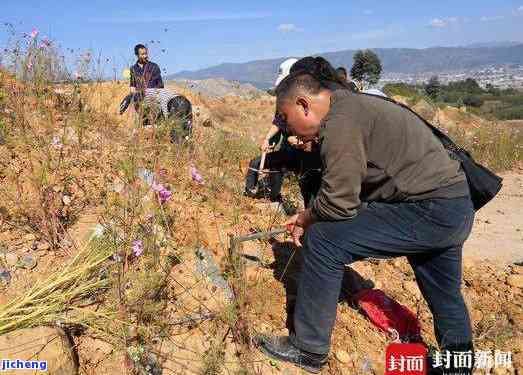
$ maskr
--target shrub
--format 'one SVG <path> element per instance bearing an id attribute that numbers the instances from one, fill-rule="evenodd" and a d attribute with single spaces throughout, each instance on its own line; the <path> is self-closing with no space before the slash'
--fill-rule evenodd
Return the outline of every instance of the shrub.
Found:
<path id="1" fill-rule="evenodd" d="M 431 99 L 435 100 L 439 97 L 441 90 L 441 85 L 437 76 L 432 76 L 425 88 L 426 93 Z"/>
<path id="2" fill-rule="evenodd" d="M 463 98 L 463 102 L 465 105 L 478 108 L 482 106 L 483 104 L 483 99 L 478 96 L 472 95 L 468 95 Z"/>
<path id="3" fill-rule="evenodd" d="M 403 83 L 396 83 L 392 84 L 386 84 L 383 88 L 383 92 L 389 96 L 400 96 L 410 98 L 419 98 L 420 94 L 415 86 L 413 86 Z"/>

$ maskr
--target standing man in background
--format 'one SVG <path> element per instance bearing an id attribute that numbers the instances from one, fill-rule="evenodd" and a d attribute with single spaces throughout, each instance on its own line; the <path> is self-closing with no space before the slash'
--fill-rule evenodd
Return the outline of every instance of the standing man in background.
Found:
<path id="1" fill-rule="evenodd" d="M 345 67 L 340 66 L 340 67 L 337 68 L 336 71 L 340 80 L 344 81 L 345 83 L 348 79 L 348 75 L 347 71 Z"/>
<path id="2" fill-rule="evenodd" d="M 164 89 L 164 84 L 161 75 L 160 69 L 158 65 L 148 60 L 148 50 L 146 46 L 142 44 L 137 44 L 134 48 L 134 52 L 137 58 L 137 62 L 130 68 L 130 92 L 133 96 L 134 100 L 134 106 L 136 113 L 138 113 L 143 125 L 149 125 L 150 120 L 147 111 L 141 105 L 147 93 L 147 90 L 154 89 Z"/>
<path id="3" fill-rule="evenodd" d="M 145 89 L 155 89 L 164 88 L 164 84 L 161 75 L 160 69 L 158 65 L 148 60 L 148 49 L 142 44 L 137 44 L 134 48 L 134 52 L 137 58 L 137 62 L 130 68 L 130 89 L 131 93 L 144 93 Z"/>

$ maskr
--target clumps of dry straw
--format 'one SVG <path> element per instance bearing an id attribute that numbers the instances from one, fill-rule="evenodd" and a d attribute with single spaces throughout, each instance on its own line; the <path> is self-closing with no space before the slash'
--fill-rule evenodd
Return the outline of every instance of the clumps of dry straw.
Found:
<path id="1" fill-rule="evenodd" d="M 112 320 L 115 316 L 107 312 L 98 311 L 88 306 L 104 291 L 109 287 L 109 280 L 107 273 L 108 260 L 115 251 L 107 242 L 96 238 L 90 241 L 79 252 L 63 269 L 53 274 L 46 279 L 37 283 L 23 295 L 0 307 L 0 335 L 20 329 L 41 326 L 51 326 L 64 324 L 79 325 L 86 327 L 100 326 L 105 319 Z"/>

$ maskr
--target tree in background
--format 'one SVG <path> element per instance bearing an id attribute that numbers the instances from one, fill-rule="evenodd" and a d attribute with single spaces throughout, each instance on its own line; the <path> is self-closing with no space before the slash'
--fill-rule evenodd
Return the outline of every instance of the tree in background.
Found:
<path id="1" fill-rule="evenodd" d="M 431 99 L 436 100 L 439 98 L 441 91 L 441 85 L 437 76 L 432 76 L 425 87 L 425 92 Z"/>
<path id="2" fill-rule="evenodd" d="M 371 50 L 358 50 L 353 57 L 354 63 L 351 69 L 351 76 L 354 81 L 356 81 L 360 89 L 363 89 L 365 85 L 370 86 L 377 84 L 381 76 L 382 70 L 381 62 L 378 56 Z"/>
<path id="3" fill-rule="evenodd" d="M 461 92 L 473 95 L 480 95 L 484 93 L 484 90 L 480 86 L 477 81 L 471 78 L 467 78 L 466 80 L 462 81 L 449 82 L 447 89 L 451 91 Z"/>
<path id="4" fill-rule="evenodd" d="M 469 95 L 463 98 L 463 104 L 466 104 L 464 105 L 474 107 L 478 108 L 482 106 L 484 102 L 484 100 L 478 96 L 476 95 Z"/>

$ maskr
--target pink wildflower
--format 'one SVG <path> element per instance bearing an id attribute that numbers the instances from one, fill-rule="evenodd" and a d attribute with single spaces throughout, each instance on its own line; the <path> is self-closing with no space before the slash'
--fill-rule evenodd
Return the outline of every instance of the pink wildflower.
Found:
<path id="1" fill-rule="evenodd" d="M 161 184 L 159 184 L 153 181 L 152 186 L 151 184 L 151 189 L 156 192 L 160 192 L 165 189 L 163 185 Z"/>
<path id="2" fill-rule="evenodd" d="M 36 38 L 39 32 L 38 31 L 36 28 L 33 28 L 31 33 L 30 35 L 32 39 Z"/>
<path id="3" fill-rule="evenodd" d="M 166 202 L 171 198 L 172 194 L 172 193 L 170 190 L 164 189 L 159 192 L 159 199 L 162 204 Z"/>
<path id="4" fill-rule="evenodd" d="M 203 177 L 201 176 L 196 168 L 197 167 L 191 166 L 190 171 L 191 178 L 197 183 L 201 185 L 203 185 L 204 181 L 203 182 Z"/>
<path id="5" fill-rule="evenodd" d="M 132 242 L 132 246 L 131 246 L 133 253 L 136 257 L 139 257 L 143 252 L 143 242 L 140 240 L 136 240 Z"/>
<path id="6" fill-rule="evenodd" d="M 52 146 L 57 149 L 61 149 L 63 146 L 63 144 L 61 142 L 60 137 L 56 136 L 54 136 L 51 143 Z"/>

